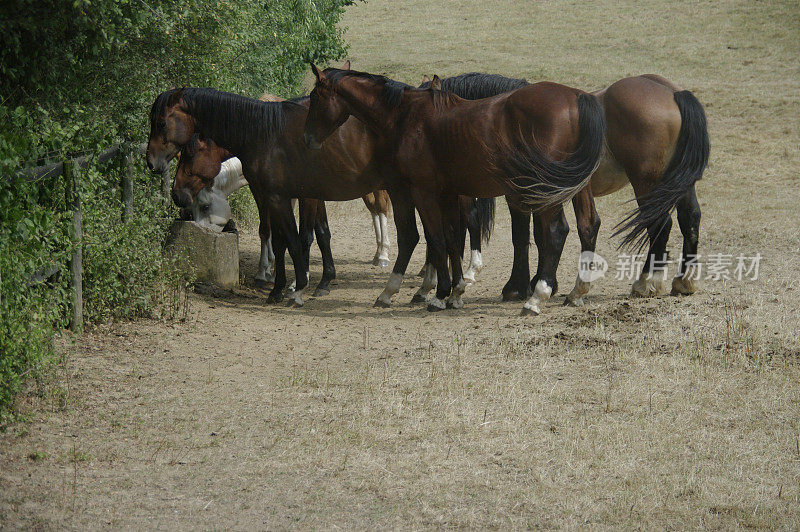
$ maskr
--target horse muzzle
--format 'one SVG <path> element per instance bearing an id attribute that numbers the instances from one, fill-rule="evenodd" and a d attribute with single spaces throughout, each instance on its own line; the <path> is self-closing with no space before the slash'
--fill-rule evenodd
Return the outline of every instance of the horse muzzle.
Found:
<path id="1" fill-rule="evenodd" d="M 184 188 L 178 189 L 173 188 L 171 194 L 173 202 L 178 206 L 184 208 L 189 208 L 193 201 L 192 195 Z"/>
<path id="2" fill-rule="evenodd" d="M 154 161 L 150 156 L 146 156 L 146 161 L 148 168 L 153 174 L 162 174 L 167 171 L 168 162 L 164 159 L 156 160 Z"/>
<path id="3" fill-rule="evenodd" d="M 304 143 L 308 149 L 316 150 L 321 149 L 322 145 L 317 139 L 315 135 L 305 132 L 303 136 Z"/>

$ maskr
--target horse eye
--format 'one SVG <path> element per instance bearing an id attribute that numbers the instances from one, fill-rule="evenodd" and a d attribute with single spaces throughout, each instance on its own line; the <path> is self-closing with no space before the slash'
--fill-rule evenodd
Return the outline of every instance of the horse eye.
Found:
<path id="1" fill-rule="evenodd" d="M 201 211 L 206 212 L 210 209 L 210 204 L 206 204 L 201 207 Z"/>

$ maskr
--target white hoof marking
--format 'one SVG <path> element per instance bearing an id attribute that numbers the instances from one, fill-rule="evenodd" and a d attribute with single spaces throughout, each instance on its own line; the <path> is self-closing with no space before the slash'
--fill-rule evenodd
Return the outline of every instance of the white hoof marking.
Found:
<path id="1" fill-rule="evenodd" d="M 537 282 L 534 290 L 534 294 L 527 300 L 523 306 L 523 312 L 527 311 L 536 315 L 541 314 L 540 305 L 551 297 L 552 293 L 552 289 L 545 280 L 541 280 Z"/>

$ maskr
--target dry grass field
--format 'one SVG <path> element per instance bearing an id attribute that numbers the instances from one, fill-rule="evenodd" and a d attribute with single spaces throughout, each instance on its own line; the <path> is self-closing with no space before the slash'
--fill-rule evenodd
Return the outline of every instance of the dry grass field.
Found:
<path id="1" fill-rule="evenodd" d="M 242 234 L 243 287 L 235 291 L 193 295 L 185 323 L 133 322 L 97 329 L 72 342 L 65 338 L 58 393 L 38 394 L 35 387 L 20 403 L 28 418 L 0 435 L 0 528 L 266 529 L 355 528 L 800 528 L 800 20 L 798 2 L 422 1 L 373 0 L 350 8 L 345 20 L 353 67 L 415 84 L 422 75 L 484 71 L 595 89 L 632 74 L 658 73 L 695 92 L 708 114 L 712 148 L 711 164 L 697 190 L 703 212 L 700 254 L 762 255 L 758 281 L 707 281 L 695 296 L 629 299 L 630 282 L 609 277 L 595 284 L 584 309 L 560 306 L 576 275 L 579 243 L 573 228 L 558 272 L 561 290 L 535 318 L 519 316 L 521 303 L 501 303 L 499 293 L 511 267 L 510 221 L 502 202 L 479 282 L 467 290 L 465 309 L 431 314 L 407 304 L 420 281 L 409 275 L 391 311 L 371 308 L 388 275 L 367 263 L 375 249 L 370 219 L 359 201 L 329 206 L 339 281 L 329 296 L 309 299 L 304 309 L 266 306 L 266 295 L 251 286 L 259 249 L 253 232 Z M 617 242 L 609 237 L 633 196 L 629 188 L 597 202 L 602 224 L 597 252 L 615 262 Z M 677 257 L 682 242 L 676 225 L 668 248 Z M 416 274 L 424 257 L 420 245 L 408 270 Z M 319 251 L 313 250 L 312 283 L 320 274 Z"/>

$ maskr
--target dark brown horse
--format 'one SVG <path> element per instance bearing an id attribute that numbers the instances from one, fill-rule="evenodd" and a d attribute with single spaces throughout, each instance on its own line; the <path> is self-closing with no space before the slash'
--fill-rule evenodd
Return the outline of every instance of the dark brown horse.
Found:
<path id="1" fill-rule="evenodd" d="M 594 252 L 600 221 L 593 198 L 615 192 L 629 183 L 633 186 L 639 206 L 618 228 L 617 234 L 628 231 L 622 245 L 631 244 L 638 250 L 649 236 L 650 245 L 641 275 L 632 288 L 632 295 L 645 296 L 659 295 L 666 291 L 664 284 L 667 268 L 666 246 L 671 226 L 671 211 L 676 208 L 679 225 L 684 238 L 682 255 L 677 274 L 672 282 L 672 294 L 690 294 L 697 290 L 697 250 L 699 233 L 700 209 L 693 184 L 701 178 L 709 157 L 709 143 L 704 110 L 695 97 L 661 76 L 644 75 L 623 79 L 594 93 L 603 105 L 607 123 L 605 151 L 599 167 L 592 177 L 589 185 L 573 198 L 582 252 Z M 503 299 L 525 298 L 528 292 L 528 245 L 530 238 L 530 215 L 512 208 L 510 203 L 515 256 L 511 278 L 503 289 Z M 468 99 L 477 99 L 504 93 L 528 85 L 525 80 L 487 74 L 471 73 L 441 80 L 444 88 Z M 575 287 L 566 299 L 566 304 L 581 305 L 591 284 L 578 276 Z M 540 265 L 547 253 L 536 234 Z"/>
<path id="2" fill-rule="evenodd" d="M 217 174 L 212 173 L 220 167 L 221 162 L 232 158 L 230 153 L 210 140 L 200 140 L 196 134 L 191 141 L 181 149 L 172 191 L 187 191 L 193 198 L 203 189 L 212 187 Z M 330 283 L 336 277 L 335 268 L 330 245 L 331 236 L 324 201 L 300 198 L 299 203 L 299 229 L 300 239 L 303 245 L 304 259 L 308 265 L 310 248 L 316 234 L 318 245 L 322 255 L 323 273 L 319 283 L 314 292 L 315 297 L 330 293 Z M 270 241 L 271 230 L 268 216 L 262 218 L 259 230 L 262 242 L 262 250 L 261 263 L 265 261 L 265 251 L 263 243 Z M 261 264 L 256 279 L 256 287 L 268 287 L 266 276 L 259 277 L 267 271 L 261 272 Z M 374 199 L 370 198 L 372 202 L 377 203 Z M 294 287 L 289 288 L 294 292 Z"/>
<path id="3" fill-rule="evenodd" d="M 425 227 L 430 261 L 436 268 L 438 282 L 436 296 L 429 301 L 429 309 L 437 310 L 449 305 L 459 308 L 464 288 L 460 259 L 463 246 L 456 237 L 460 223 L 457 196 L 488 197 L 507 195 L 519 208 L 540 209 L 542 219 L 548 224 L 553 213 L 560 212 L 560 205 L 583 188 L 599 162 L 604 128 L 603 113 L 596 98 L 579 90 L 553 83 L 539 83 L 502 95 L 478 101 L 466 101 L 448 92 L 416 89 L 381 76 L 330 68 L 322 72 L 312 65 L 317 81 L 313 91 L 305 132 L 308 147 L 326 149 L 329 137 L 354 116 L 385 141 L 386 151 L 382 160 L 384 171 L 394 173 L 394 183 L 407 186 Z M 415 242 L 410 246 L 399 238 L 398 260 L 386 288 L 376 304 L 389 304 L 391 296 L 398 290 Z M 540 301 L 549 297 L 557 263 L 553 264 L 547 278 L 540 276 L 534 287 L 534 294 L 524 307 L 524 312 L 538 314 Z M 447 268 L 448 256 L 453 273 L 452 283 Z"/>
<path id="4" fill-rule="evenodd" d="M 307 151 L 301 140 L 307 109 L 301 100 L 277 102 L 263 102 L 211 89 L 188 88 L 167 91 L 157 98 L 151 111 L 151 132 L 147 155 L 148 165 L 158 171 L 197 133 L 239 158 L 257 204 L 262 224 L 269 220 L 276 259 L 274 287 L 268 299 L 272 302 L 281 301 L 286 284 L 284 252 L 288 249 L 295 267 L 296 285 L 295 303 L 300 304 L 302 291 L 307 283 L 303 248 L 291 207 L 291 198 L 298 197 L 327 200 L 350 200 L 384 188 L 382 176 L 370 166 L 374 144 L 362 125 L 356 120 L 340 131 L 330 149 L 323 153 Z M 191 191 L 181 188 L 173 188 L 173 197 L 178 205 L 188 204 L 192 197 Z M 218 166 L 207 171 L 213 177 L 219 170 Z"/>

